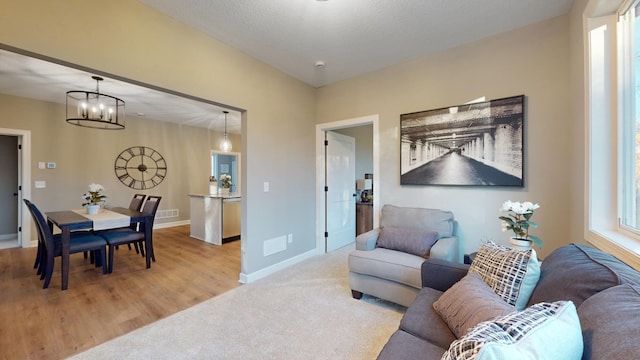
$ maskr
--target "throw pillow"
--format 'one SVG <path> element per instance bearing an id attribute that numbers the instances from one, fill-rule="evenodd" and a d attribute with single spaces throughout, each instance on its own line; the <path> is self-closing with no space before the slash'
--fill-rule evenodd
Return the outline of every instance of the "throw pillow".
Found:
<path id="1" fill-rule="evenodd" d="M 569 360 L 580 360 L 583 352 L 583 342 L 579 319 L 574 304 L 569 301 L 561 301 L 553 303 L 542 303 L 536 304 L 522 311 L 479 324 L 463 337 L 454 341 L 443 355 L 441 360 L 466 360 L 521 359 L 554 360 L 558 359 Z"/>
<path id="2" fill-rule="evenodd" d="M 436 311 L 447 324 L 453 333 L 459 338 L 466 334 L 469 330 L 481 322 L 512 313 L 516 311 L 515 307 L 508 304 L 489 287 L 481 278 L 477 273 L 470 273 L 463 278 L 442 294 L 439 299 L 433 303 L 433 307 Z"/>
<path id="3" fill-rule="evenodd" d="M 508 303 L 515 306 L 517 310 L 521 310 L 525 308 L 530 297 L 538 282 L 540 275 L 540 266 L 535 253 L 532 249 L 524 251 L 512 249 L 498 245 L 492 242 L 489 242 L 482 245 L 472 263 L 469 269 L 469 273 L 478 273 L 484 281 L 501 297 Z"/>
<path id="4" fill-rule="evenodd" d="M 431 248 L 434 245 L 438 238 L 438 233 L 434 231 L 419 229 L 398 228 L 385 226 L 381 228 L 381 232 L 376 245 L 378 247 L 390 249 L 404 252 L 427 258 Z"/>

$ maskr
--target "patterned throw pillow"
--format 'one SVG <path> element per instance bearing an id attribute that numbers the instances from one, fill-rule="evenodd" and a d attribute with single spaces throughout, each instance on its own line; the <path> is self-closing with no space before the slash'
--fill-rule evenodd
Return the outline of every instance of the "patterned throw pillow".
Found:
<path id="1" fill-rule="evenodd" d="M 489 242 L 482 245 L 472 263 L 469 269 L 469 273 L 478 273 L 484 281 L 490 287 L 509 304 L 514 305 L 518 311 L 525 308 L 530 297 L 538 282 L 540 275 L 540 265 L 537 259 L 535 251 L 532 249 L 525 251 L 515 250 L 498 245 L 492 242 Z"/>
<path id="2" fill-rule="evenodd" d="M 492 360 L 499 359 L 580 360 L 583 352 L 583 341 L 580 323 L 574 304 L 570 301 L 561 301 L 553 303 L 542 303 L 536 304 L 522 311 L 479 324 L 471 330 L 463 337 L 453 342 L 440 360 Z"/>
<path id="3" fill-rule="evenodd" d="M 439 299 L 434 302 L 432 306 L 445 322 L 455 335 L 459 338 L 466 334 L 469 330 L 481 322 L 512 313 L 516 311 L 515 307 L 507 303 L 492 290 L 480 277 L 477 273 L 470 273 L 464 277 L 441 295 Z"/>

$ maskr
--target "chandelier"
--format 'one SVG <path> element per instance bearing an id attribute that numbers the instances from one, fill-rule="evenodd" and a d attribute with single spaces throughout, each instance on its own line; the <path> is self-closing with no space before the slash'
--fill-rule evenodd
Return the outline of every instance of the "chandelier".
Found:
<path id="1" fill-rule="evenodd" d="M 99 88 L 99 82 L 105 80 L 98 76 L 91 76 L 96 82 L 96 88 L 95 92 L 87 91 L 68 91 L 66 98 L 66 121 L 71 124 L 84 127 L 113 130 L 125 129 L 124 118 L 125 120 L 125 113 L 124 109 L 125 105 L 124 101 L 116 97 L 100 93 Z"/>

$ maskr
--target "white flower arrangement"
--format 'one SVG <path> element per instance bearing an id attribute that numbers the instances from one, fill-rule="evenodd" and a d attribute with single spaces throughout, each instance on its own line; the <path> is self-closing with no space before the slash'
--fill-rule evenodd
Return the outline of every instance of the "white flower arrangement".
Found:
<path id="1" fill-rule="evenodd" d="M 221 174 L 219 179 L 220 187 L 229 189 L 233 184 L 231 181 L 231 176 L 228 174 Z"/>
<path id="2" fill-rule="evenodd" d="M 514 202 L 507 200 L 499 211 L 510 213 L 506 216 L 499 216 L 499 218 L 502 222 L 502 231 L 504 232 L 512 230 L 518 239 L 530 240 L 536 243 L 539 248 L 542 248 L 542 241 L 538 236 L 529 234 L 529 228 L 537 228 L 538 224 L 530 220 L 534 212 L 540 205 L 529 202 Z"/>
<path id="3" fill-rule="evenodd" d="M 89 186 L 89 191 L 82 196 L 82 198 L 85 202 L 82 204 L 83 206 L 90 205 L 94 205 L 104 201 L 108 197 L 103 194 L 104 188 L 101 184 L 91 183 Z"/>

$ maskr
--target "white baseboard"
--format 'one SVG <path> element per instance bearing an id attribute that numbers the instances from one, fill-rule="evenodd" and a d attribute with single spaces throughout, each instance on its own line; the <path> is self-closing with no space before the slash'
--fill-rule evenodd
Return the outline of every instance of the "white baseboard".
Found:
<path id="1" fill-rule="evenodd" d="M 10 240 L 14 240 L 18 238 L 18 234 L 16 233 L 12 234 L 4 234 L 0 235 L 0 241 Z"/>
<path id="2" fill-rule="evenodd" d="M 156 229 L 167 228 L 172 227 L 185 225 L 189 225 L 190 224 L 190 220 L 183 220 L 179 221 L 162 223 L 159 224 L 155 222 L 153 228 Z"/>
<path id="3" fill-rule="evenodd" d="M 240 273 L 239 283 L 250 283 L 254 281 L 258 280 L 290 266 L 315 256 L 318 255 L 317 251 L 314 249 L 309 251 L 288 259 L 279 263 L 270 266 L 265 268 L 249 274 Z"/>

